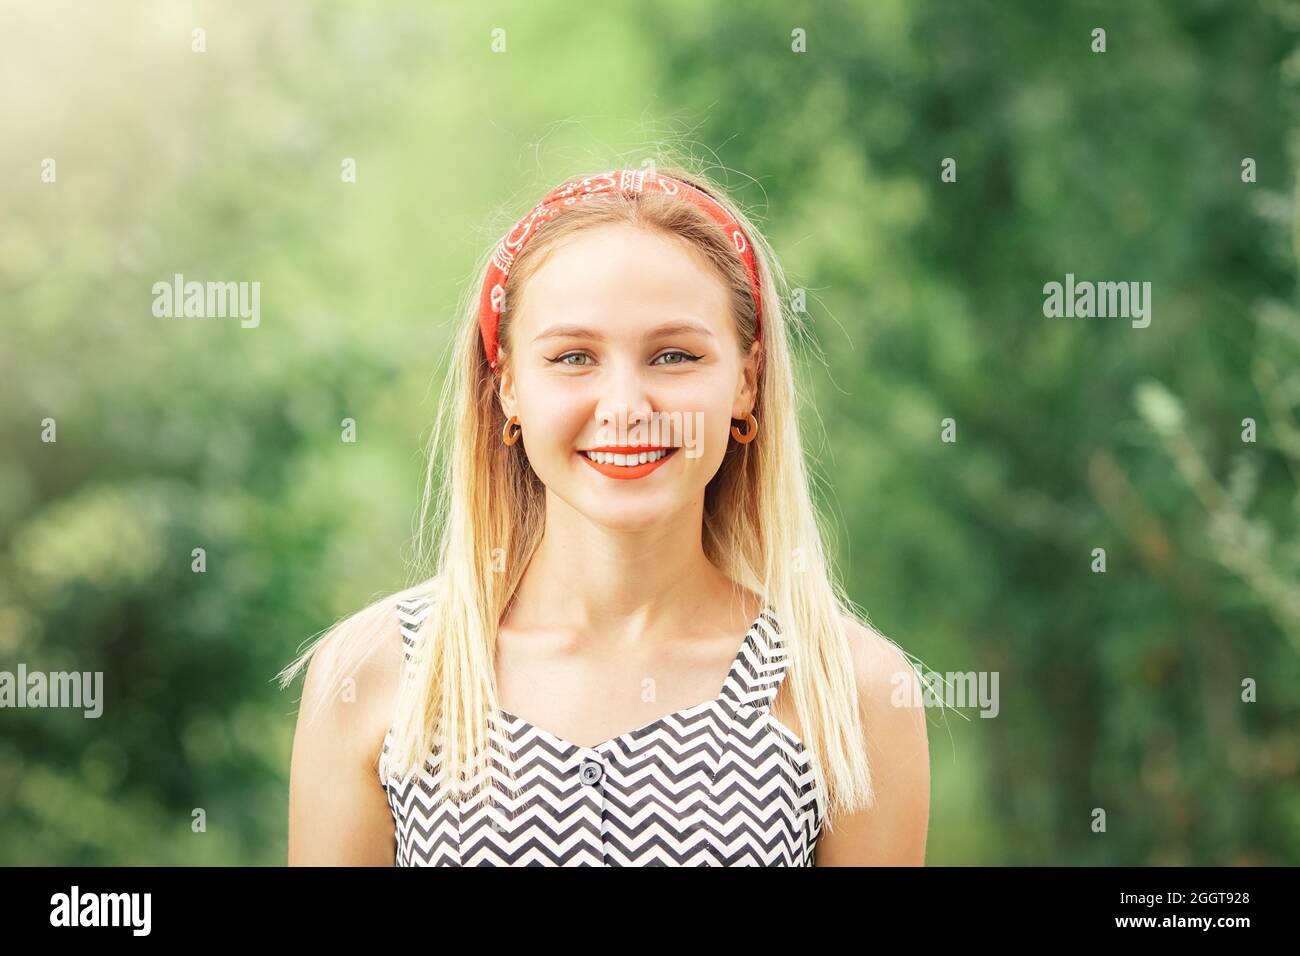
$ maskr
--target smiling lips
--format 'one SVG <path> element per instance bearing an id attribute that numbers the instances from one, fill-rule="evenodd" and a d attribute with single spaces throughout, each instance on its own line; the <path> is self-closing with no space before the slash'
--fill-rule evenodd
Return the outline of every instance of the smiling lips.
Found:
<path id="1" fill-rule="evenodd" d="M 657 469 L 675 453 L 676 447 L 654 446 L 604 446 L 596 448 L 578 451 L 579 456 L 593 468 L 607 477 L 618 479 L 634 479 L 644 477 Z"/>

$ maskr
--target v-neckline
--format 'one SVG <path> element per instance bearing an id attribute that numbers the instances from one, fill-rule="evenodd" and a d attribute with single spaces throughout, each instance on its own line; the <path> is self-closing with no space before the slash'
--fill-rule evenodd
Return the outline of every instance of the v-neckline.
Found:
<path id="1" fill-rule="evenodd" d="M 640 726 L 601 741 L 592 745 L 582 745 L 553 733 L 503 708 L 497 707 L 497 714 L 509 724 L 518 725 L 526 730 L 548 739 L 562 749 L 572 749 L 581 752 L 602 751 L 625 740 L 632 739 L 645 734 L 653 728 L 667 721 L 692 715 L 696 712 L 715 705 L 726 696 L 727 689 L 733 680 L 740 682 L 746 649 L 752 644 L 760 622 L 772 612 L 770 604 L 764 601 L 758 614 L 746 630 L 717 693 L 710 699 L 658 717 Z"/>

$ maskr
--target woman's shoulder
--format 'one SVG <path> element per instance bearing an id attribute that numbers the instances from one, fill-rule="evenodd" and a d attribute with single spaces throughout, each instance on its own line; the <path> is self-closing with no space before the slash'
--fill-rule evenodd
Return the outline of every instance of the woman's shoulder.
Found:
<path id="1" fill-rule="evenodd" d="M 892 640 L 885 636 L 855 613 L 841 610 L 840 618 L 841 632 L 852 654 L 856 674 L 860 683 L 886 672 L 911 669 L 911 664 L 905 652 Z"/>
<path id="2" fill-rule="evenodd" d="M 916 702 L 923 700 L 920 687 L 920 675 L 910 656 L 894 641 L 881 633 L 854 613 L 844 610 L 840 617 L 842 632 L 852 657 L 859 704 L 868 723 L 877 726 L 916 728 Z"/>
<path id="3" fill-rule="evenodd" d="M 868 728 L 898 728 L 905 723 L 913 737 L 916 729 L 915 712 L 901 709 L 899 703 L 920 700 L 918 673 L 904 650 L 892 640 L 878 631 L 853 610 L 841 608 L 838 617 L 841 639 L 851 661 L 855 684 L 856 702 Z M 792 727 L 799 727 L 797 713 L 778 696 L 776 707 L 779 718 Z"/>
<path id="4" fill-rule="evenodd" d="M 346 617 L 330 628 L 313 649 L 304 684 L 302 705 L 309 710 L 359 705 L 360 716 L 385 717 L 395 694 L 403 660 L 421 621 L 427 616 L 436 595 L 435 584 L 427 582 L 378 599 Z"/>
<path id="5" fill-rule="evenodd" d="M 852 658 L 864 735 L 863 743 L 871 770 L 872 793 L 868 801 L 840 815 L 818 840 L 817 865 L 918 865 L 924 862 L 930 786 L 928 741 L 924 708 L 919 691 L 919 676 L 906 651 L 853 613 L 841 615 L 842 630 Z"/>

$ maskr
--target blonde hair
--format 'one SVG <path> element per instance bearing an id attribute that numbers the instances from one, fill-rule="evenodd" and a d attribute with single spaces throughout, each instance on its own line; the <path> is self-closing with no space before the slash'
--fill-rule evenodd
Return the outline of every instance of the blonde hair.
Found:
<path id="1" fill-rule="evenodd" d="M 279 675 L 285 686 L 326 641 L 336 646 L 323 687 L 334 687 L 382 642 L 399 640 L 393 606 L 406 598 L 432 600 L 397 696 L 386 772 L 404 777 L 438 751 L 437 779 L 447 797 L 461 797 L 484 784 L 489 765 L 488 730 L 498 725 L 494 657 L 497 628 L 543 533 L 545 488 L 516 448 L 501 441 L 505 418 L 496 396 L 497 379 L 488 365 L 478 325 L 478 296 L 491 254 L 490 248 L 476 267 L 477 280 L 467 289 L 429 449 L 411 587 L 374 603 L 331 629 Z M 793 705 L 817 780 L 823 818 L 870 805 L 874 800 L 850 646 L 845 637 L 844 616 L 864 620 L 832 575 L 800 439 L 791 334 L 800 331 L 798 315 L 786 309 L 786 280 L 766 239 L 720 187 L 702 173 L 660 166 L 659 173 L 682 179 L 709 193 L 728 209 L 750 238 L 762 282 L 761 357 L 754 413 L 761 426 L 756 442 L 732 443 L 707 489 L 702 540 L 706 555 L 737 586 L 762 594 L 773 609 L 791 661 L 782 689 Z M 728 239 L 704 213 L 685 200 L 654 193 L 626 196 L 617 193 L 593 196 L 564 210 L 524 246 L 508 277 L 499 337 L 509 359 L 510 312 L 517 312 L 530 277 L 551 251 L 580 230 L 606 224 L 632 224 L 676 238 L 706 256 L 730 290 L 742 350 L 747 350 L 755 338 L 757 315 L 746 272 Z"/>

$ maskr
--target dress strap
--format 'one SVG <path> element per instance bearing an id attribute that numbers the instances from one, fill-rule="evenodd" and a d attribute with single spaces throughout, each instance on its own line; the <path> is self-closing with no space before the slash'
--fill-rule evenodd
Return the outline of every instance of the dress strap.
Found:
<path id="1" fill-rule="evenodd" d="M 765 709 L 770 707 L 785 676 L 788 660 L 785 643 L 771 605 L 766 604 L 751 626 L 726 682 L 722 696 L 735 705 Z"/>
<path id="2" fill-rule="evenodd" d="M 396 602 L 396 606 L 405 659 L 409 661 L 416 655 L 420 640 L 420 627 L 431 611 L 434 602 L 430 597 L 403 600 Z"/>

